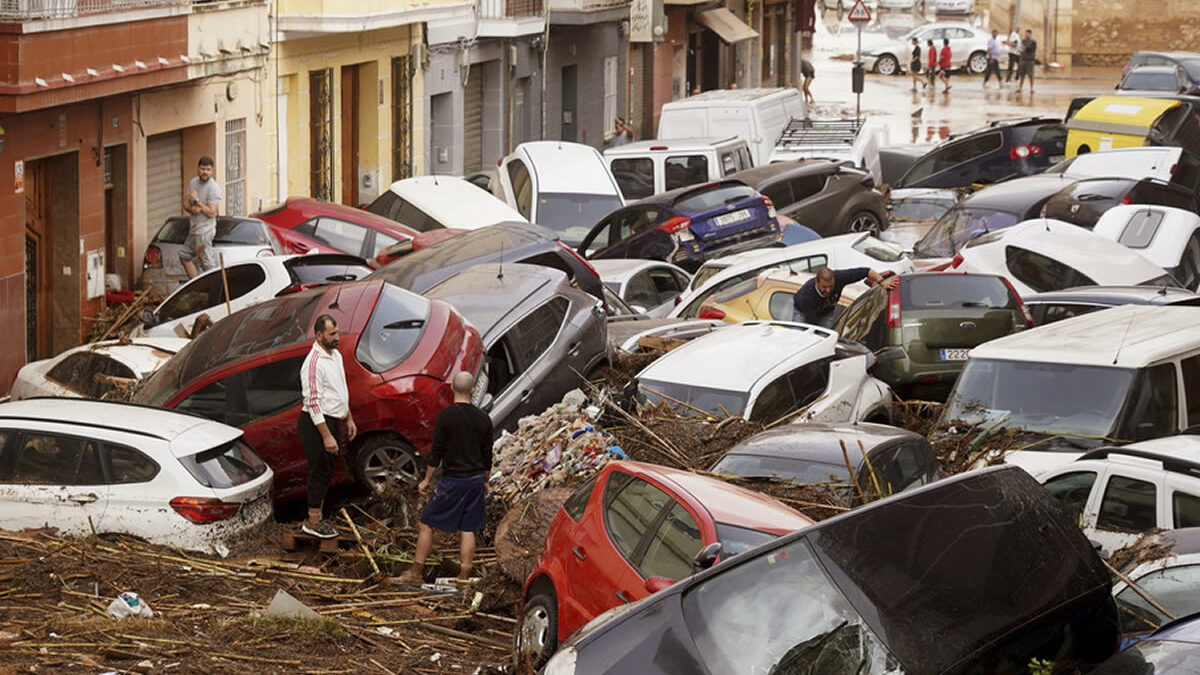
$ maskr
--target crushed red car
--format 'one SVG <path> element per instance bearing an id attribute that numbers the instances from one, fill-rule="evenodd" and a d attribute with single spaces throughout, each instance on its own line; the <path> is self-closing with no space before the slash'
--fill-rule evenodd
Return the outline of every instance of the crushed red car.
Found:
<path id="1" fill-rule="evenodd" d="M 307 198 L 288 198 L 283 204 L 253 216 L 267 222 L 288 253 L 307 253 L 311 251 L 330 253 L 348 253 L 372 262 L 382 250 L 398 245 L 409 244 L 420 232 L 394 221 L 354 207 Z"/>

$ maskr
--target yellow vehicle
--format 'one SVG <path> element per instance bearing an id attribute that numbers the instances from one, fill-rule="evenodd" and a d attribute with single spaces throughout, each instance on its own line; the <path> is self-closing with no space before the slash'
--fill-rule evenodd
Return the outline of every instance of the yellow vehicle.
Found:
<path id="1" fill-rule="evenodd" d="M 703 302 L 697 314 L 698 318 L 719 319 L 728 323 L 756 320 L 802 321 L 794 313 L 793 299 L 796 292 L 816 274 L 778 269 L 772 269 L 763 272 L 753 279 L 748 279 L 715 294 Z M 843 309 L 869 288 L 862 282 L 845 286 L 838 305 Z"/>
<path id="2" fill-rule="evenodd" d="M 1179 146 L 1195 152 L 1200 148 L 1200 122 L 1191 106 L 1175 99 L 1163 98 L 1143 98 L 1127 96 L 1099 96 L 1080 108 L 1067 122 L 1068 133 L 1065 154 L 1067 158 L 1088 152 L 1154 145 Z"/>

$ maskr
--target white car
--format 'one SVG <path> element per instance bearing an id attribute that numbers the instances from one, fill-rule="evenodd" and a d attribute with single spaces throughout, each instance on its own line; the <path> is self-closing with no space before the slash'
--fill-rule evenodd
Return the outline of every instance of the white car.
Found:
<path id="1" fill-rule="evenodd" d="M 844 422 L 889 420 L 892 395 L 889 386 L 868 374 L 874 356 L 857 344 L 839 342 L 837 332 L 803 323 L 750 321 L 729 326 L 697 338 L 666 353 L 637 374 L 630 386 L 635 388 L 635 397 L 642 403 L 665 402 L 685 415 L 701 413 L 719 419 L 728 416 L 741 416 L 750 421 L 769 424 L 788 417 L 795 422 L 811 421 Z"/>
<path id="2" fill-rule="evenodd" d="M 1104 551 L 1109 554 L 1134 542 L 1141 533 L 1157 528 L 1168 529 L 1200 525 L 1200 435 L 1186 433 L 1117 447 L 1102 448 L 1088 452 L 1072 462 L 1038 474 L 1036 478 L 1079 519 L 1088 538 L 1099 543 Z"/>
<path id="3" fill-rule="evenodd" d="M 939 14 L 947 14 L 951 13 L 966 14 L 970 14 L 974 12 L 975 8 L 975 4 L 974 0 L 935 0 L 934 5 L 935 12 Z"/>
<path id="4" fill-rule="evenodd" d="M 535 141 L 520 144 L 502 161 L 498 171 L 498 195 L 530 222 L 555 230 L 563 243 L 572 248 L 578 246 L 594 225 L 611 212 L 624 205 L 619 187 L 600 153 L 592 146 L 562 141 Z"/>
<path id="5" fill-rule="evenodd" d="M 839 268 L 868 267 L 882 273 L 889 270 L 901 274 L 914 271 L 913 262 L 894 244 L 883 241 L 867 233 L 851 233 L 811 241 L 787 247 L 758 249 L 705 262 L 696 272 L 688 288 L 668 316 L 693 318 L 697 316 L 704 301 L 714 294 L 741 282 L 757 277 L 761 272 L 775 268 L 796 272 L 814 272 L 821 267 Z"/>
<path id="6" fill-rule="evenodd" d="M 1127 637 L 1152 631 L 1178 617 L 1184 617 L 1200 612 L 1200 527 L 1192 526 L 1169 530 L 1152 536 L 1153 544 L 1167 549 L 1169 555 L 1140 563 L 1124 576 L 1138 586 L 1136 591 L 1125 579 L 1113 583 L 1113 595 L 1118 607 L 1121 624 L 1121 633 Z M 1150 595 L 1159 606 L 1151 605 L 1137 590 Z M 1162 614 L 1164 608 L 1170 615 Z"/>
<path id="7" fill-rule="evenodd" d="M 594 268 L 604 284 L 634 309 L 654 317 L 664 317 L 674 307 L 675 301 L 690 283 L 691 275 L 677 266 L 662 261 L 639 259 L 614 259 L 590 260 L 589 264 Z"/>
<path id="8" fill-rule="evenodd" d="M 422 232 L 443 228 L 471 230 L 505 221 L 525 222 L 526 218 L 499 198 L 462 178 L 445 175 L 430 175 L 407 178 L 394 182 L 389 189 L 372 202 L 366 210 Z"/>
<path id="9" fill-rule="evenodd" d="M 1042 218 L 1027 221 L 977 237 L 969 242 L 952 260 L 949 271 L 1002 275 L 1008 279 L 1021 297 L 1038 293 L 1085 285 L 1162 285 L 1179 288 L 1179 283 L 1163 269 L 1132 249 L 1078 226 L 1054 219 Z"/>
<path id="10" fill-rule="evenodd" d="M 306 254 L 255 259 L 204 273 L 190 280 L 173 293 L 155 309 L 143 311 L 141 332 L 147 336 L 179 337 L 190 338 L 196 321 L 203 313 L 214 323 L 231 313 L 285 293 L 303 290 L 319 285 L 361 279 L 372 271 L 361 258 L 344 254 Z"/>
<path id="11" fill-rule="evenodd" d="M 889 9 L 912 10 L 916 5 L 916 0 L 878 0 L 878 8 L 883 9 Z"/>
<path id="12" fill-rule="evenodd" d="M 1146 146 L 1140 147 L 1122 148 L 1086 153 L 1065 159 L 1043 172 L 1049 174 L 1056 173 L 1072 179 L 1105 178 L 1153 179 L 1168 182 L 1172 180 L 1181 161 L 1188 163 L 1195 161 L 1188 155 L 1184 155 L 1182 148 L 1167 146 Z M 1198 166 L 1185 166 L 1193 176 L 1200 170 Z"/>
<path id="13" fill-rule="evenodd" d="M 939 54 L 945 39 L 949 39 L 952 57 L 952 69 L 965 69 L 974 74 L 982 74 L 987 68 L 986 51 L 990 33 L 963 23 L 933 23 L 914 29 L 900 38 L 870 45 L 864 45 L 863 68 L 885 75 L 899 74 L 907 71 L 912 52 L 911 38 L 916 37 L 920 43 L 922 70 L 928 64 L 927 52 L 928 48 L 927 41 L 932 39 Z"/>
<path id="14" fill-rule="evenodd" d="M 1146 205 L 1118 205 L 1105 212 L 1097 222 L 1092 232 L 1130 248 L 1164 269 L 1189 290 L 1200 291 L 1200 216 L 1190 211 L 1168 206 Z"/>
<path id="15" fill-rule="evenodd" d="M 100 399 L 113 390 L 122 382 L 132 384 L 157 369 L 188 343 L 187 339 L 172 337 L 156 337 L 106 341 L 88 344 L 67 350 L 55 357 L 28 363 L 19 370 L 10 392 L 11 400 L 39 397 L 78 397 Z"/>
<path id="16" fill-rule="evenodd" d="M 75 399 L 37 399 L 0 404 L 0 465 L 5 467 L 0 483 L 0 528 L 11 530 L 51 527 L 66 535 L 119 533 L 139 537 L 151 543 L 198 551 L 221 551 L 228 543 L 259 530 L 272 516 L 271 486 L 274 473 L 242 439 L 242 430 L 192 415 L 129 404 Z"/>

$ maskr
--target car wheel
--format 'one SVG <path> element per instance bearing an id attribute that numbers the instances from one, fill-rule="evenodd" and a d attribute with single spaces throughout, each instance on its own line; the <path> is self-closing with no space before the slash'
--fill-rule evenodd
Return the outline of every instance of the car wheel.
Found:
<path id="1" fill-rule="evenodd" d="M 881 224 L 879 218 L 870 211 L 865 210 L 857 212 L 850 217 L 847 222 L 847 227 L 850 232 L 869 232 L 874 235 L 878 235 L 881 230 Z"/>
<path id="2" fill-rule="evenodd" d="M 981 51 L 978 51 L 971 54 L 968 60 L 968 69 L 970 73 L 977 75 L 984 73 L 987 68 L 987 58 L 985 53 Z"/>
<path id="3" fill-rule="evenodd" d="M 553 595 L 544 593 L 533 596 L 526 604 L 522 612 L 520 624 L 514 634 L 514 658 L 518 661 L 515 665 L 520 668 L 527 664 L 534 672 L 541 669 L 557 649 L 557 604 Z"/>
<path id="4" fill-rule="evenodd" d="M 424 462 L 411 444 L 397 436 L 387 434 L 372 437 L 359 448 L 354 461 L 355 474 L 360 483 L 378 492 L 393 484 L 415 485 L 423 476 Z"/>
<path id="5" fill-rule="evenodd" d="M 876 72 L 883 75 L 894 75 L 898 73 L 899 69 L 897 60 L 893 55 L 885 54 L 877 60 L 875 68 Z"/>

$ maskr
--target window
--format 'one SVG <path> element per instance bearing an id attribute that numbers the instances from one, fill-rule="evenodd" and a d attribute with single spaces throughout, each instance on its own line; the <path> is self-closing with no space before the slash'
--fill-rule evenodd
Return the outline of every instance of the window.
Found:
<path id="1" fill-rule="evenodd" d="M 598 478 L 599 474 L 595 474 L 581 485 L 575 491 L 563 504 L 563 509 L 573 520 L 578 521 L 582 518 L 587 504 L 590 500 L 591 495 Z"/>
<path id="2" fill-rule="evenodd" d="M 765 424 L 774 422 L 788 414 L 800 409 L 816 400 L 825 390 L 828 384 L 830 358 L 826 358 L 802 366 L 793 370 L 766 386 L 755 401 L 750 420 Z"/>
<path id="3" fill-rule="evenodd" d="M 1095 305 L 1038 303 L 1029 305 L 1029 309 L 1036 325 L 1042 325 L 1090 313 L 1103 308 Z"/>
<path id="4" fill-rule="evenodd" d="M 1037 292 L 1043 292 L 1084 285 L 1096 285 L 1095 281 L 1081 272 L 1071 267 L 1051 258 L 1020 247 L 1009 245 L 1005 249 L 1007 267 L 1014 277 Z"/>
<path id="5" fill-rule="evenodd" d="M 1160 437 L 1177 431 L 1177 401 L 1175 368 L 1173 364 L 1165 363 L 1139 371 L 1134 387 L 1123 415 L 1124 423 L 1119 431 L 1119 437 L 1136 441 Z"/>
<path id="6" fill-rule="evenodd" d="M 1200 565 L 1179 565 L 1152 571 L 1134 580 L 1141 589 L 1155 599 L 1157 603 L 1177 618 L 1200 612 L 1200 595 L 1194 591 L 1200 581 Z M 1133 588 L 1127 587 L 1118 594 L 1115 599 L 1118 605 L 1122 632 L 1139 632 L 1153 630 L 1172 620 L 1142 598 Z"/>
<path id="7" fill-rule="evenodd" d="M 1172 492 L 1172 502 L 1173 526 L 1175 529 L 1200 526 L 1200 497 L 1186 493 L 1176 491 Z"/>
<path id="8" fill-rule="evenodd" d="M 517 210 L 528 220 L 533 221 L 532 212 L 532 198 L 533 187 L 529 172 L 521 160 L 515 159 L 508 164 L 507 169 Z"/>
<path id="9" fill-rule="evenodd" d="M 1157 523 L 1156 510 L 1157 503 L 1156 488 L 1153 483 L 1123 476 L 1113 476 L 1109 479 L 1101 504 L 1096 527 L 1100 529 L 1130 532 L 1140 532 L 1156 527 Z"/>
<path id="10" fill-rule="evenodd" d="M 227 411 L 227 392 L 232 386 L 241 386 L 234 375 L 209 384 L 193 393 L 178 404 L 175 409 L 179 411 L 195 414 L 214 420 L 229 424 L 233 423 Z"/>
<path id="11" fill-rule="evenodd" d="M 708 160 L 704 155 L 671 156 L 667 158 L 664 163 L 665 190 L 669 191 L 675 189 L 707 182 L 709 175 Z"/>
<path id="12" fill-rule="evenodd" d="M 883 319 L 884 310 L 888 302 L 888 294 L 880 286 L 871 289 L 858 298 L 848 307 L 840 320 L 834 326 L 844 339 L 860 341 L 873 351 L 882 348 L 886 339 L 887 323 Z"/>
<path id="13" fill-rule="evenodd" d="M 684 213 L 697 213 L 706 211 L 713 208 L 729 204 L 736 200 L 755 197 L 759 194 L 750 186 L 722 184 L 711 188 L 687 193 L 685 197 L 675 202 L 675 208 Z"/>
<path id="14" fill-rule="evenodd" d="M 786 181 L 781 181 L 767 186 L 762 189 L 762 194 L 771 200 L 774 205 L 778 208 L 783 208 L 788 206 L 796 201 L 793 195 L 790 182 Z"/>
<path id="15" fill-rule="evenodd" d="M 902 309 L 954 308 L 1017 309 L 1017 299 L 1000 277 L 981 275 L 923 275 L 904 279 L 900 286 Z"/>
<path id="16" fill-rule="evenodd" d="M 1097 476 L 1096 472 L 1086 471 L 1063 474 L 1049 479 L 1042 486 L 1066 508 L 1071 518 L 1077 522 L 1081 519 L 1083 512 L 1086 507 L 1092 488 Z"/>
<path id="17" fill-rule="evenodd" d="M 644 577 L 663 577 L 677 581 L 692 574 L 692 561 L 703 545 L 699 525 L 687 510 L 679 503 L 673 503 L 661 525 L 651 538 L 639 565 L 639 570 Z"/>
<path id="18" fill-rule="evenodd" d="M 613 175 L 626 201 L 632 201 L 651 196 L 655 193 L 655 180 L 653 159 L 648 158 L 621 158 L 612 160 L 610 167 Z"/>
<path id="19" fill-rule="evenodd" d="M 214 235 L 214 244 L 262 245 L 267 246 L 271 244 L 267 226 L 256 220 L 244 220 L 229 218 L 218 218 L 216 231 Z"/>
<path id="20" fill-rule="evenodd" d="M 393 245 L 400 243 L 400 239 L 376 230 L 372 255 L 376 256 L 383 250 Z"/>
<path id="21" fill-rule="evenodd" d="M 508 334 L 510 345 L 515 348 L 515 356 L 521 372 L 529 368 L 554 342 L 565 319 L 569 303 L 565 298 L 557 297 L 536 309 L 519 321 Z"/>
<path id="22" fill-rule="evenodd" d="M 108 377 L 135 379 L 136 375 L 130 368 L 108 356 L 90 351 L 84 351 L 72 354 L 62 360 L 47 372 L 46 378 L 88 398 L 100 398 L 115 386 L 110 381 L 104 381 Z"/>
<path id="23" fill-rule="evenodd" d="M 788 292 L 775 292 L 771 294 L 768 303 L 768 313 L 773 320 L 790 321 L 796 320 L 794 302 L 794 293 Z"/>
<path id="24" fill-rule="evenodd" d="M 175 320 L 208 309 L 217 303 L 216 298 L 223 300 L 223 287 L 219 270 L 204 274 L 194 279 L 181 288 L 161 305 L 156 312 L 158 321 L 163 322 Z"/>
<path id="25" fill-rule="evenodd" d="M 426 322 L 429 316 L 431 305 L 425 298 L 390 284 L 385 284 L 366 327 L 363 331 L 356 350 L 356 359 L 371 372 L 382 373 L 398 365 L 406 359 L 423 335 Z"/>
<path id="26" fill-rule="evenodd" d="M 159 468 L 155 462 L 137 450 L 123 446 L 107 445 L 106 447 L 112 484 L 144 483 L 151 480 L 157 475 Z"/>
<path id="27" fill-rule="evenodd" d="M 180 458 L 181 462 L 198 482 L 210 488 L 225 489 L 245 484 L 259 477 L 267 470 L 267 466 L 256 452 L 243 442 L 239 440 L 192 455 Z"/>
<path id="28" fill-rule="evenodd" d="M 889 451 L 884 462 L 874 468 L 882 474 L 882 479 L 886 480 L 890 489 L 890 495 L 931 482 L 936 479 L 936 460 L 927 441 L 923 440 L 904 443 Z"/>
<path id="29" fill-rule="evenodd" d="M 823 190 L 826 182 L 826 177 L 822 175 L 811 175 L 794 178 L 789 181 L 793 194 L 793 200 L 798 202 L 814 196 Z"/>
<path id="30" fill-rule="evenodd" d="M 1182 369 L 1183 381 L 1187 411 L 1187 427 L 1200 426 L 1200 354 L 1182 360 L 1180 364 Z"/>
<path id="31" fill-rule="evenodd" d="M 354 255 L 360 255 L 363 250 L 364 243 L 368 233 L 367 228 L 333 218 L 321 217 L 316 220 L 313 229 L 312 238 L 337 250 Z"/>
<path id="32" fill-rule="evenodd" d="M 1152 243 L 1165 214 L 1161 211 L 1147 210 L 1145 211 L 1138 211 L 1133 214 L 1119 235 L 1118 242 L 1127 247 L 1137 249 L 1144 249 Z"/>
<path id="33" fill-rule="evenodd" d="M 421 232 L 444 228 L 444 225 L 409 201 L 402 199 L 397 199 L 395 215 L 392 219 L 399 223 Z"/>
<path id="34" fill-rule="evenodd" d="M 78 474 L 81 466 L 86 464 L 83 439 L 79 438 L 34 432 L 24 434 L 16 459 L 11 482 L 25 484 L 71 484 L 63 482 Z M 89 443 L 89 451 L 94 455 L 93 444 Z"/>
<path id="35" fill-rule="evenodd" d="M 612 219 L 607 219 L 594 229 L 590 239 L 585 240 L 581 246 L 585 258 L 590 258 L 600 251 L 607 248 L 611 245 Z"/>
<path id="36" fill-rule="evenodd" d="M 305 357 L 296 357 L 256 367 L 244 372 L 246 406 L 245 410 L 246 420 L 241 424 L 278 413 L 301 403 L 300 371 Z"/>
<path id="37" fill-rule="evenodd" d="M 351 281 L 362 278 L 371 273 L 370 268 L 360 263 L 348 262 L 339 263 L 314 259 L 310 256 L 301 256 L 285 263 L 288 269 L 292 282 L 300 284 L 308 284 L 328 282 Z"/>
<path id="38" fill-rule="evenodd" d="M 635 275 L 630 279 L 623 298 L 630 304 L 640 306 L 644 309 L 650 309 L 660 304 L 658 293 L 648 273 L 643 272 Z"/>
<path id="39" fill-rule="evenodd" d="M 663 507 L 673 502 L 667 494 L 646 481 L 615 470 L 610 476 L 605 489 L 605 525 L 611 540 L 619 552 L 631 561 L 643 537 L 656 520 Z"/>

